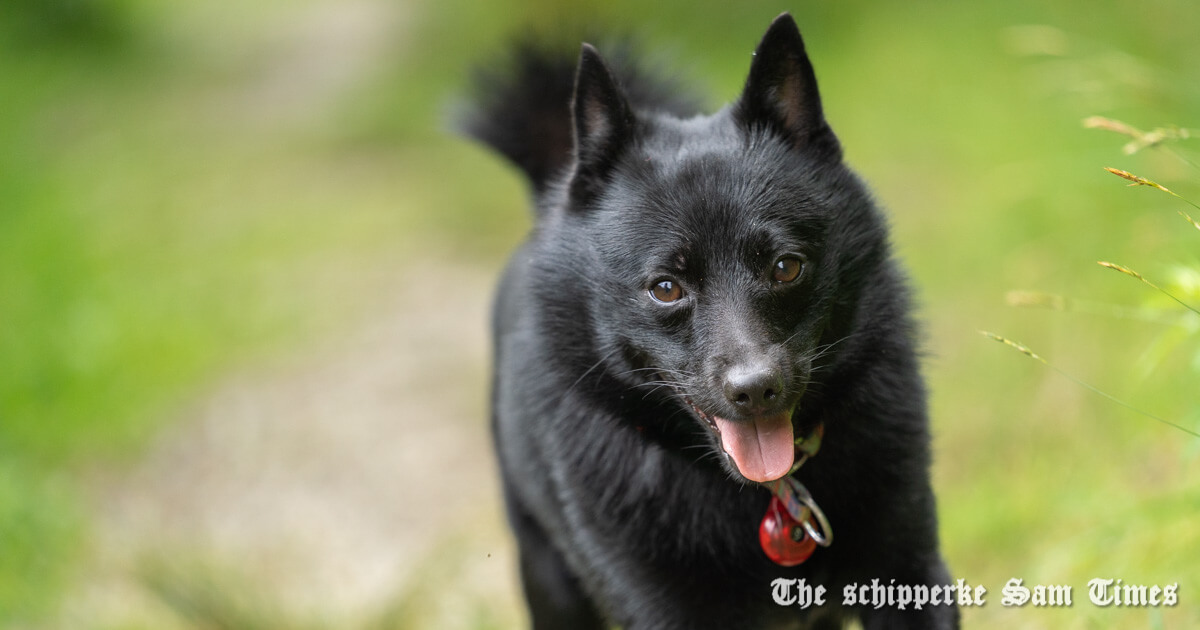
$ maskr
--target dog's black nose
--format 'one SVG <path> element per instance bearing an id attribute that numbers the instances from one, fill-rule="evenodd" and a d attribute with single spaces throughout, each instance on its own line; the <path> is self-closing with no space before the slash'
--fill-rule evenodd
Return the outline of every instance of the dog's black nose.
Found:
<path id="1" fill-rule="evenodd" d="M 751 365 L 733 366 L 725 375 L 724 390 L 726 398 L 745 413 L 757 415 L 763 413 L 776 403 L 783 390 L 783 379 L 779 371 L 765 366 Z"/>

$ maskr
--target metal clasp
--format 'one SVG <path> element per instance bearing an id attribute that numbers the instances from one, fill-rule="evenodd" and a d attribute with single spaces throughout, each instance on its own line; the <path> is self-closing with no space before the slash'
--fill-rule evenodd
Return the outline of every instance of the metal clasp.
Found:
<path id="1" fill-rule="evenodd" d="M 778 496 L 791 517 L 801 524 L 809 536 L 820 546 L 827 547 L 832 544 L 833 536 L 832 529 L 826 517 L 805 486 L 793 477 L 788 476 L 779 480 L 772 491 Z"/>

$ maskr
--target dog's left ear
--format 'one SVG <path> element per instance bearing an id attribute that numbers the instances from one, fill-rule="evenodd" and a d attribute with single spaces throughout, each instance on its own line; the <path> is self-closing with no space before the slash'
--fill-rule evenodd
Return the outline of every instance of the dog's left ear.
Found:
<path id="1" fill-rule="evenodd" d="M 576 204 L 583 205 L 601 190 L 609 171 L 632 135 L 635 123 L 632 110 L 614 75 L 595 48 L 585 42 L 581 50 L 572 103 L 575 166 L 570 185 L 570 193 Z"/>
<path id="2" fill-rule="evenodd" d="M 817 151 L 824 156 L 840 157 L 840 145 L 824 118 L 815 75 L 798 28 L 790 14 L 784 12 L 774 20 L 756 49 L 743 93 L 734 110 L 735 118 L 747 128 L 765 126 L 788 138 L 798 148 Z"/>

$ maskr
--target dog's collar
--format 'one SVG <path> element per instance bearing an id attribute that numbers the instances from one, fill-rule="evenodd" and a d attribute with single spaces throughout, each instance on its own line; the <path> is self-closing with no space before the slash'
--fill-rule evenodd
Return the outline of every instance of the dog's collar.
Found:
<path id="1" fill-rule="evenodd" d="M 795 439 L 794 442 L 798 455 L 787 475 L 789 476 L 793 474 L 811 458 L 816 455 L 820 448 L 824 431 L 824 427 L 823 423 L 817 423 L 808 433 Z"/>

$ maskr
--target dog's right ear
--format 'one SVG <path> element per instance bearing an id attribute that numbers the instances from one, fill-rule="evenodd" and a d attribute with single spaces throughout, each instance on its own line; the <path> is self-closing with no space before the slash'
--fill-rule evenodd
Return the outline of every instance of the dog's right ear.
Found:
<path id="1" fill-rule="evenodd" d="M 580 205 L 590 200 L 598 193 L 621 151 L 633 134 L 635 120 L 628 102 L 611 71 L 593 46 L 584 43 L 581 51 L 572 102 L 572 113 L 574 124 L 574 150 L 575 164 L 570 183 L 570 194 L 574 203 Z"/>

